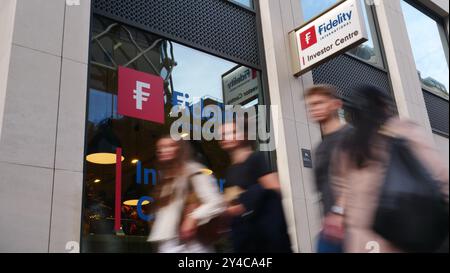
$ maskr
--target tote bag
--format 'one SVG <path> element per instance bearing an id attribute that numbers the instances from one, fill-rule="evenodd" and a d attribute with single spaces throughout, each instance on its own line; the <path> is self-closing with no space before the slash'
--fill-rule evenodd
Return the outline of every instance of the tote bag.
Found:
<path id="1" fill-rule="evenodd" d="M 383 184 L 379 201 L 379 205 L 376 212 L 373 227 L 374 231 L 401 249 L 407 252 L 432 252 L 439 248 L 448 235 L 449 221 L 449 214 L 448 207 L 439 189 L 439 184 L 413 154 L 406 140 L 395 138 L 390 138 L 390 159 L 387 167 L 384 184 Z"/>

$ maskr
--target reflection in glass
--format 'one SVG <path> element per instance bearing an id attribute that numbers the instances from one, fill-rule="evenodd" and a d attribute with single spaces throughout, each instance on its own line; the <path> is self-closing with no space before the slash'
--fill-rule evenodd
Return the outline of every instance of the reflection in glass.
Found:
<path id="1" fill-rule="evenodd" d="M 444 37 L 442 26 L 430 17 L 404 1 L 401 3 L 412 48 L 418 72 L 424 86 L 448 97 L 449 83 L 449 74 L 448 61 L 446 55 L 446 51 L 448 55 L 448 49 L 447 42 Z"/>
<path id="2" fill-rule="evenodd" d="M 255 88 L 256 91 L 242 101 L 258 104 L 260 91 L 259 77 L 260 72 L 181 45 L 162 38 L 128 26 L 118 24 L 106 18 L 94 16 L 93 39 L 91 43 L 91 54 L 86 133 L 86 156 L 101 150 L 108 150 L 110 154 L 115 156 L 114 149 L 118 148 L 122 149 L 120 205 L 121 230 L 114 230 L 114 223 L 118 217 L 115 211 L 117 170 L 115 164 L 101 164 L 86 161 L 85 174 L 85 198 L 83 214 L 83 231 L 81 252 L 154 252 L 153 246 L 146 241 L 153 222 L 146 222 L 140 217 L 137 202 L 141 197 L 154 197 L 154 185 L 160 174 L 156 167 L 155 142 L 160 136 L 168 134 L 171 123 L 176 119 L 168 117 L 173 103 L 190 107 L 199 102 L 203 107 L 210 105 L 223 106 L 225 75 L 229 75 L 234 85 L 229 91 L 234 93 L 245 92 L 246 88 Z M 124 66 L 139 71 L 164 77 L 166 123 L 162 125 L 117 114 L 118 98 L 118 83 L 117 66 Z M 219 147 L 216 141 L 200 141 L 191 141 L 194 158 L 205 166 L 204 172 L 213 176 L 219 181 L 224 178 L 229 162 L 228 156 Z M 155 212 L 155 204 L 146 200 L 142 205 L 142 211 L 146 216 Z M 225 241 L 219 248 L 226 249 L 227 245 Z"/>
<path id="3" fill-rule="evenodd" d="M 88 112 L 89 113 L 88 120 L 90 122 L 97 124 L 108 118 L 118 119 L 121 118 L 117 113 L 117 95 L 112 94 L 108 92 L 101 91 L 93 89 L 91 89 L 89 93 L 89 100 L 90 102 Z"/>
<path id="4" fill-rule="evenodd" d="M 197 102 L 206 95 L 222 103 L 222 83 L 219 75 L 224 74 L 235 66 L 236 64 L 199 51 L 195 51 L 187 47 L 178 44 L 174 44 L 174 54 L 177 65 L 173 72 L 173 87 L 175 91 L 190 95 L 187 99 L 188 103 Z"/>

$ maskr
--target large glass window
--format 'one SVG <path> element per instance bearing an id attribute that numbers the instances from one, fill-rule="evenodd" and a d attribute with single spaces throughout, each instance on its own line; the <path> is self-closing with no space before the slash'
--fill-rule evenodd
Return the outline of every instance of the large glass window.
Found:
<path id="1" fill-rule="evenodd" d="M 449 87 L 448 47 L 448 42 L 443 28 L 441 24 L 418 9 L 414 7 L 404 0 L 401 4 L 410 40 L 417 69 L 425 89 L 432 90 L 448 97 Z"/>
<path id="2" fill-rule="evenodd" d="M 349 51 L 348 53 L 362 60 L 371 64 L 380 67 L 384 67 L 379 43 L 376 29 L 373 17 L 373 13 L 371 7 L 363 0 L 359 0 L 362 4 L 364 10 L 364 14 L 366 25 L 368 28 L 369 40 L 357 47 Z M 323 12 L 340 1 L 336 0 L 301 0 L 301 7 L 303 14 L 304 21 L 310 20 L 316 16 Z"/>
<path id="3" fill-rule="evenodd" d="M 153 223 L 141 215 L 151 215 L 154 209 L 150 200 L 141 202 L 141 206 L 137 206 L 139 198 L 153 196 L 154 184 L 159 174 L 156 168 L 155 143 L 158 137 L 168 134 L 172 122 L 177 119 L 169 116 L 173 103 L 190 107 L 198 103 L 204 106 L 212 105 L 233 104 L 251 105 L 260 103 L 260 72 L 255 70 L 185 46 L 99 16 L 94 16 L 91 51 L 86 138 L 86 155 L 82 239 L 81 252 L 153 252 L 152 245 L 146 241 Z M 120 115 L 118 109 L 118 67 L 123 67 L 151 75 L 163 77 L 164 83 L 164 110 L 165 122 L 162 124 Z M 223 181 L 226 187 L 225 171 L 229 163 L 228 155 L 220 149 L 217 141 L 198 140 L 191 143 L 195 160 L 205 165 L 207 174 L 215 176 L 217 182 Z M 218 244 L 218 251 L 228 251 L 226 240 Z M 198 129 L 192 125 L 195 116 L 190 121 L 192 130 Z"/>

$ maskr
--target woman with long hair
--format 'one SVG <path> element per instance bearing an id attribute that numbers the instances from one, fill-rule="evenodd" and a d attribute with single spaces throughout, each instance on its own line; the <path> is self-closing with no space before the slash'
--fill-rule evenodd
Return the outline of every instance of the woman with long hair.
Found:
<path id="1" fill-rule="evenodd" d="M 355 89 L 351 97 L 352 119 L 353 128 L 345 138 L 332 159 L 332 181 L 337 194 L 336 203 L 333 209 L 334 215 L 325 225 L 325 233 L 332 237 L 345 237 L 345 252 L 400 252 L 404 251 L 389 241 L 383 238 L 373 230 L 374 221 L 379 202 L 380 192 L 384 181 L 388 163 L 390 158 L 390 145 L 393 137 L 405 140 L 416 158 L 421 162 L 436 180 L 443 182 L 440 189 L 448 202 L 448 170 L 432 145 L 433 141 L 420 127 L 410 121 L 401 120 L 394 115 L 391 98 L 384 92 L 375 87 L 366 85 Z"/>
<path id="2" fill-rule="evenodd" d="M 197 233 L 199 226 L 207 224 L 224 211 L 223 199 L 213 178 L 201 171 L 206 168 L 198 163 L 192 161 L 188 143 L 183 140 L 176 141 L 169 136 L 163 136 L 156 143 L 157 166 L 160 174 L 155 197 L 158 211 L 156 212 L 155 219 L 148 241 L 155 243 L 159 253 L 206 253 L 214 251 L 211 245 L 204 241 L 199 240 Z"/>

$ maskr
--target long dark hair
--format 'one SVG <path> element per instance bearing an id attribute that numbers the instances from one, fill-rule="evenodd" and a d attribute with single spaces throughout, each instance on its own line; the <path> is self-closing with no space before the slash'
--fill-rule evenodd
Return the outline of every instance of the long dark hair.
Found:
<path id="1" fill-rule="evenodd" d="M 389 118 L 393 116 L 392 105 L 392 100 L 387 93 L 374 86 L 368 85 L 363 85 L 354 89 L 350 98 L 350 103 L 349 108 L 351 109 L 353 120 L 352 122 L 353 128 L 343 143 L 344 150 L 356 167 L 363 168 L 369 160 L 375 159 L 372 147 L 374 138 L 378 133 L 380 129 Z"/>
<path id="2" fill-rule="evenodd" d="M 182 176 L 185 170 L 186 164 L 191 158 L 191 150 L 188 141 L 181 139 L 177 141 L 173 140 L 170 135 L 163 135 L 156 140 L 156 147 L 161 139 L 169 139 L 175 142 L 178 147 L 177 155 L 174 159 L 169 162 L 160 162 L 157 158 L 156 166 L 159 172 L 157 185 L 153 188 L 153 196 L 155 196 L 156 204 L 157 208 L 165 207 L 172 202 L 174 196 L 172 192 L 163 194 L 163 188 L 167 185 L 175 182 L 175 179 L 180 176 Z"/>
<path id="3" fill-rule="evenodd" d="M 182 139 L 178 140 L 174 140 L 171 136 L 167 134 L 168 135 L 163 135 L 157 139 L 155 145 L 157 146 L 160 140 L 165 139 L 169 139 L 175 142 L 178 147 L 177 155 L 172 161 L 168 162 L 160 162 L 157 157 L 156 165 L 159 171 L 167 172 L 174 171 L 176 173 L 166 173 L 167 176 L 174 175 L 178 175 L 182 172 L 185 165 L 192 157 L 190 145 L 187 141 Z"/>

